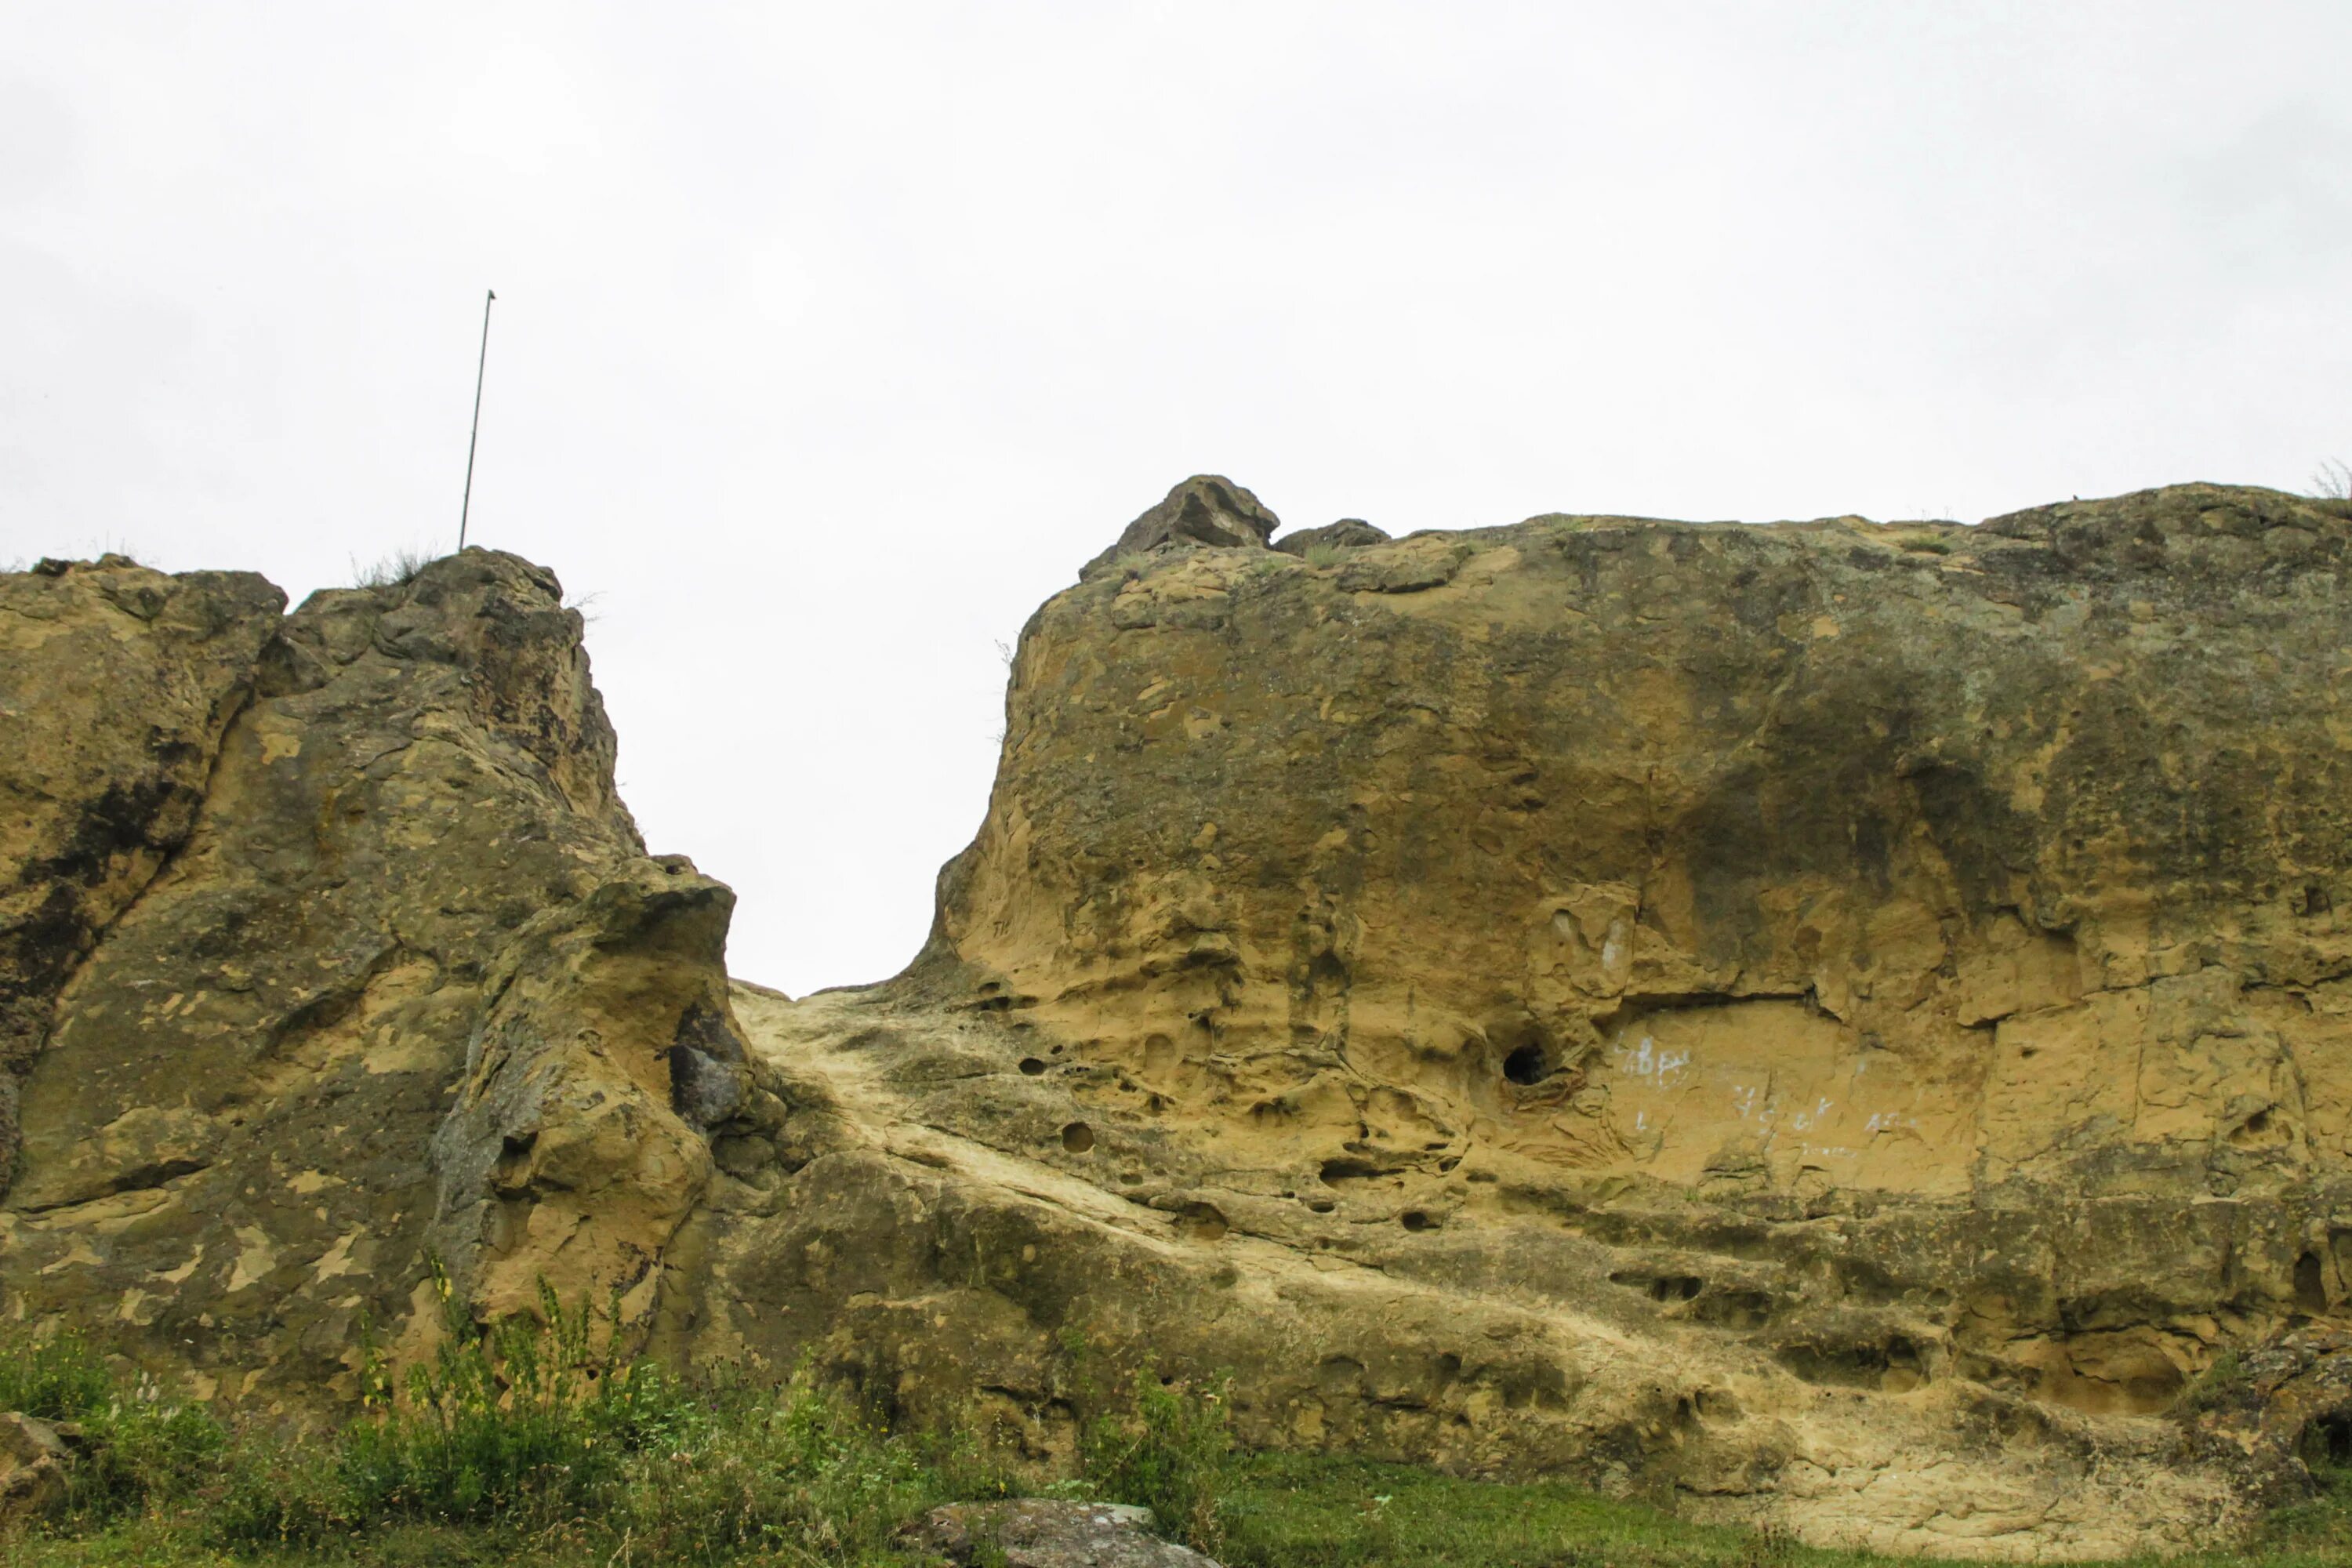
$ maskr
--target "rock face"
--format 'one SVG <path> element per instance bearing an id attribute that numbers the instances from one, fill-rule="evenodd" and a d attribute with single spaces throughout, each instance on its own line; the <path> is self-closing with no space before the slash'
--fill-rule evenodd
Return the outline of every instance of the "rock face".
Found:
<path id="1" fill-rule="evenodd" d="M 110 555 L 91 566 L 45 562 L 36 573 L 0 574 L 0 1193 L 4 1193 L 19 1152 L 17 1103 L 20 1083 L 45 1043 L 58 995 L 97 939 L 186 839 L 227 725 L 247 699 L 258 653 L 276 627 L 284 595 L 252 574 L 196 573 L 174 579 Z"/>
<path id="2" fill-rule="evenodd" d="M 1981 1557 L 2052 1558 L 2209 1542 L 2304 1481 L 2296 1455 L 2352 1444 L 2352 721 L 2338 678 L 2352 512 L 2270 491 L 2195 485 L 1958 524 L 1695 525 L 1586 516 L 1281 552 L 1254 496 L 1206 478 L 1185 482 L 1030 622 L 1014 665 L 1003 764 L 978 838 L 943 871 L 931 942 L 896 982 L 793 1002 L 723 977 L 726 889 L 643 848 L 611 788 L 612 742 L 552 579 L 514 558 L 468 551 L 397 588 L 320 595 L 282 623 L 266 584 L 104 565 L 0 581 L 11 802 L 1 965 L 23 1077 L 23 1155 L 0 1215 L 0 1311 L 79 1320 L 228 1397 L 294 1406 L 345 1387 L 362 1315 L 417 1343 L 428 1251 L 479 1312 L 610 1290 L 654 1351 L 681 1361 L 814 1359 L 911 1420 L 976 1421 L 1042 1465 L 1063 1464 L 1102 1368 L 1230 1373 L 1242 1436 L 1503 1474 L 1558 1474 L 1826 1541 Z M 102 657 L 129 697 L 111 706 L 75 672 Z"/>
<path id="3" fill-rule="evenodd" d="M 944 871 L 931 946 L 897 984 L 793 1004 L 738 998 L 795 1109 L 772 1191 L 724 1191 L 694 1220 L 693 1340 L 708 1352 L 824 1353 L 919 1415 L 983 1405 L 1037 1455 L 1066 1450 L 1073 1395 L 1057 1334 L 1174 1370 L 1230 1367 L 1247 1436 L 1674 1494 L 1701 1515 L 1782 1523 L 1814 1539 L 1995 1557 L 2102 1552 L 2208 1539 L 2293 1475 L 2293 1445 L 2346 1398 L 2312 1329 L 2342 1320 L 2352 1250 L 2352 926 L 2346 925 L 2352 734 L 2336 669 L 2352 622 L 2341 587 L 2352 523 L 2342 509 L 2264 490 L 2192 486 L 1958 525 L 1698 526 L 1587 516 L 1370 544 L 1322 567 L 1248 542 L 1132 552 L 1040 610 L 1016 658 L 1003 764 L 979 838 Z M 2299 1405 L 2255 1430 L 2183 1417 L 2182 1391 L 2220 1356 L 2300 1336 Z"/>
<path id="4" fill-rule="evenodd" d="M 193 1365 L 205 1394 L 299 1407 L 348 1388 L 362 1322 L 424 1332 L 435 1313 L 411 1311 L 432 1253 L 482 1312 L 527 1306 L 542 1277 L 567 1298 L 623 1291 L 625 1311 L 649 1318 L 667 1243 L 710 1176 L 712 1141 L 755 1131 L 761 1108 L 728 1004 L 722 946 L 732 896 L 678 858 L 649 859 L 612 787 L 613 737 L 553 577 L 513 557 L 471 550 L 392 588 L 321 592 L 280 624 L 277 594 L 255 578 L 167 577 L 121 565 L 0 580 L 11 646 L 9 709 L 28 742 L 0 752 L 0 792 L 56 805 L 12 873 L 24 908 L 67 909 L 86 956 L 62 984 L 24 962 L 16 994 L 45 1044 L 23 1082 L 23 1152 L 0 1215 L 0 1285 L 12 1315 L 81 1320 L 154 1366 Z M 58 949 L 33 921 L 11 928 L 16 952 Z"/>

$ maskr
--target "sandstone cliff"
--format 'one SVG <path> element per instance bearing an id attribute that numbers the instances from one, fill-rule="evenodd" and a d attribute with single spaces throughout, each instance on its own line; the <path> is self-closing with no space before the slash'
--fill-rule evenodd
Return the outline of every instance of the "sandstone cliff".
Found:
<path id="1" fill-rule="evenodd" d="M 2196 485 L 1958 524 L 1696 525 L 1580 516 L 1391 541 L 1358 521 L 1285 540 L 1248 490 L 1208 479 L 1181 485 L 1030 622 L 1014 664 L 1003 763 L 979 837 L 943 873 L 931 942 L 894 983 L 795 1002 L 723 980 L 726 889 L 642 848 L 611 787 L 612 742 L 553 580 L 513 558 L 468 551 L 397 588 L 320 595 L 286 620 L 257 579 L 160 576 L 115 562 L 1 580 L 1 991 L 25 1143 L 0 1218 L 0 1306 L 107 1325 L 151 1365 L 194 1368 L 227 1396 L 299 1405 L 347 1374 L 360 1318 L 406 1333 L 428 1250 L 484 1313 L 524 1305 L 537 1279 L 621 1298 L 655 1350 L 680 1360 L 816 1358 L 909 1419 L 980 1419 L 1043 1461 L 1067 1456 L 1080 1386 L 1071 1345 L 1127 1363 L 1233 1371 L 1245 1435 L 1500 1472 L 1557 1472 L 1832 1541 L 2016 1559 L 2207 1540 L 2297 1484 L 2296 1448 L 2352 1433 L 2352 927 L 2345 926 L 2352 722 L 2338 689 L 2347 512 L 2271 491 Z"/>
<path id="2" fill-rule="evenodd" d="M 721 960 L 731 895 L 679 859 L 649 860 L 611 785 L 614 741 L 553 578 L 516 558 L 474 550 L 390 588 L 322 592 L 281 623 L 278 593 L 252 576 L 165 576 L 116 560 L 0 579 L 0 795 L 11 802 L 7 965 L 24 1132 L 0 1216 L 0 1275 L 13 1315 L 83 1320 L 153 1365 L 192 1368 L 207 1393 L 296 1406 L 349 1387 L 364 1321 L 391 1332 L 431 1323 L 411 1310 L 433 1252 L 485 1312 L 528 1305 L 542 1276 L 566 1294 L 625 1292 L 625 1311 L 649 1313 L 665 1245 L 710 1174 L 709 1137 L 761 1112 L 728 1001 Z"/>
<path id="3" fill-rule="evenodd" d="M 1067 1442 L 1061 1329 L 1174 1366 L 1232 1366 L 1255 1437 L 1666 1489 L 1695 1510 L 1886 1547 L 2006 1555 L 2098 1552 L 2207 1538 L 2286 1477 L 2307 1416 L 2342 1407 L 2347 1367 L 2332 1357 L 2352 1261 L 2352 931 L 2343 923 L 2352 758 L 2337 668 L 2347 637 L 2344 510 L 2267 491 L 2193 486 L 1959 525 L 1701 526 L 1587 516 L 1286 553 L 1229 528 L 1157 531 L 1038 613 L 1015 661 L 1002 769 L 978 840 L 945 871 L 931 947 L 893 986 L 744 1010 L 791 1084 L 808 1162 L 775 1194 L 689 1221 L 701 1342 L 784 1354 L 814 1341 L 912 1407 L 942 1411 L 979 1389 L 1042 1452 Z M 2231 1382 L 2182 1415 L 2183 1388 L 2234 1350 L 2252 1394 Z M 1213 481 L 1154 513 L 1251 510 Z"/>

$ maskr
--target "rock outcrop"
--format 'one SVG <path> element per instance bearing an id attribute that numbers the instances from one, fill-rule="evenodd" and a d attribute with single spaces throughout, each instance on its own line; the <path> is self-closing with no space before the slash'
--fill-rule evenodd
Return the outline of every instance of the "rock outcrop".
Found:
<path id="1" fill-rule="evenodd" d="M 0 792 L 44 804 L 31 853 L 5 863 L 24 908 L 70 912 L 67 921 L 13 921 L 22 1037 L 45 1039 L 22 1084 L 23 1149 L 0 1215 L 0 1285 L 13 1316 L 82 1321 L 152 1366 L 193 1369 L 202 1394 L 299 1408 L 350 1389 L 363 1324 L 426 1333 L 436 1314 L 415 1311 L 433 1257 L 483 1313 L 530 1305 L 541 1280 L 649 1320 L 666 1245 L 710 1176 L 713 1142 L 756 1131 L 763 1109 L 730 1009 L 722 952 L 731 895 L 679 858 L 649 859 L 612 786 L 614 740 L 554 578 L 514 557 L 470 550 L 393 587 L 321 592 L 280 624 L 277 593 L 254 577 L 167 577 L 119 563 L 4 580 L 10 719 L 25 742 L 0 752 Z"/>
<path id="2" fill-rule="evenodd" d="M 1230 1373 L 1243 1436 L 1504 1474 L 1557 1474 L 1825 1541 L 2006 1559 L 2100 1554 L 2211 1540 L 2304 1482 L 2299 1456 L 2352 1442 L 2352 711 L 2340 692 L 2352 512 L 2266 490 L 2195 485 L 1958 524 L 1702 525 L 1570 516 L 1456 533 L 1286 540 L 1248 491 L 1209 478 L 1184 483 L 1031 620 L 1014 663 L 1003 763 L 978 838 L 942 872 L 931 941 L 895 982 L 793 1001 L 723 976 L 727 889 L 643 848 L 611 785 L 612 741 L 552 579 L 514 558 L 468 551 L 400 587 L 318 595 L 285 621 L 256 579 L 159 577 L 120 563 L 0 581 L 6 668 L 0 791 L 40 807 L 1 860 L 0 983 L 23 1075 L 23 1155 L 0 1215 L 0 1309 L 106 1326 L 129 1353 L 226 1397 L 296 1406 L 344 1388 L 362 1319 L 415 1342 L 428 1256 L 480 1313 L 525 1308 L 538 1284 L 620 1300 L 648 1347 L 677 1361 L 815 1361 L 910 1420 L 973 1421 L 1045 1466 L 1068 1461 L 1085 1390 L 1104 1367 Z M 76 663 L 100 657 L 173 701 L 87 694 Z"/>
<path id="3" fill-rule="evenodd" d="M 1339 548 L 1359 548 L 1390 542 L 1391 537 L 1383 531 L 1360 519 L 1342 519 L 1330 524 L 1296 531 L 1273 542 L 1271 547 L 1277 551 L 1304 558 L 1320 547 Z"/>
<path id="4" fill-rule="evenodd" d="M 1169 548 L 1214 547 L 1265 549 L 1279 521 L 1252 493 L 1221 476 L 1195 476 L 1176 485 L 1163 500 L 1127 526 L 1115 542 L 1083 569 L 1082 577 L 1091 578 L 1116 568 L 1118 562 Z"/>
<path id="5" fill-rule="evenodd" d="M 1887 1548 L 1998 1556 L 2093 1554 L 2210 1538 L 2294 1482 L 2294 1445 L 2346 1407 L 2314 1327 L 2341 1321 L 2352 1263 L 2352 925 L 2346 924 L 2352 738 L 2336 666 L 2347 636 L 2345 510 L 2268 491 L 2194 486 L 1958 524 L 1706 526 L 1575 516 L 1343 549 L 1325 565 L 1255 546 L 1173 542 L 1084 581 L 1038 612 L 1016 657 L 1003 763 L 980 837 L 943 874 L 932 943 L 899 982 L 793 1005 L 739 998 L 755 1043 L 787 1078 L 789 1176 L 692 1219 L 698 1342 L 786 1359 L 812 1344 L 913 1413 L 943 1415 L 978 1398 L 1041 1456 L 1066 1448 L 1072 1396 L 1056 1335 L 1171 1369 L 1231 1368 L 1248 1436 L 1656 1491 L 1696 1512 Z M 2293 1409 L 2251 1394 L 2237 1417 L 2181 1395 L 2221 1358 L 2301 1336 Z"/>

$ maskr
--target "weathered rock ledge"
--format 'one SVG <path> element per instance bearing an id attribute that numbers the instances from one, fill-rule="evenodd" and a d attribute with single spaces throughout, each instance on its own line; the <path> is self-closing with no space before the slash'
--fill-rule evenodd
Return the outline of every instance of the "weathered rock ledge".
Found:
<path id="1" fill-rule="evenodd" d="M 1234 1373 L 1244 1435 L 1503 1473 L 1555 1472 L 1830 1542 L 2034 1560 L 2208 1541 L 2302 1484 L 2297 1448 L 2352 1438 L 2352 710 L 2341 694 L 2347 510 L 2261 489 L 2192 485 L 1958 524 L 1700 525 L 1580 516 L 1390 541 L 1357 521 L 1286 539 L 1249 491 L 1208 479 L 1181 485 L 1032 619 L 1014 663 L 1003 764 L 979 837 L 943 871 L 931 942 L 894 983 L 793 1002 L 722 976 L 728 892 L 676 859 L 648 859 L 611 787 L 612 742 L 553 580 L 514 558 L 468 551 L 398 588 L 319 595 L 289 618 L 257 578 L 149 574 L 118 561 L 0 581 L 0 1035 L 20 1089 L 23 1152 L 0 1215 L 0 1306 L 100 1325 L 150 1365 L 193 1371 L 221 1396 L 296 1406 L 345 1387 L 359 1320 L 424 1332 L 411 1299 L 430 1248 L 483 1312 L 521 1305 L 537 1279 L 622 1300 L 650 1346 L 677 1359 L 816 1357 L 910 1419 L 979 1419 L 1044 1463 L 1067 1457 L 1076 1406 L 1070 1335 L 1118 1361 Z"/>

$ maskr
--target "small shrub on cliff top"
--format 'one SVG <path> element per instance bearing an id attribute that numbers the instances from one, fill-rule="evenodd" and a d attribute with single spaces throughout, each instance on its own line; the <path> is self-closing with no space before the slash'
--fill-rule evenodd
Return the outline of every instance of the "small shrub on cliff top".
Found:
<path id="1" fill-rule="evenodd" d="M 436 558 L 430 551 L 404 547 L 370 566 L 362 568 L 356 561 L 352 561 L 353 586 L 367 589 L 404 586 L 412 581 Z"/>

